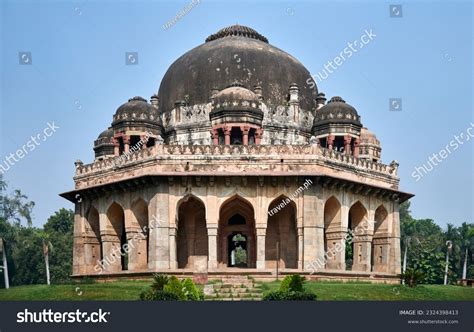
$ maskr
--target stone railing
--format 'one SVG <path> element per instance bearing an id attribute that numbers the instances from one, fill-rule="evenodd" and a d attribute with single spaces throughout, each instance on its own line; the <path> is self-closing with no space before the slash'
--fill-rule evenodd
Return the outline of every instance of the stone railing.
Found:
<path id="1" fill-rule="evenodd" d="M 91 164 L 83 165 L 81 161 L 76 162 L 76 176 L 81 176 L 101 171 L 112 169 L 116 169 L 137 162 L 156 159 L 169 159 L 173 156 L 180 160 L 179 156 L 189 156 L 190 160 L 194 155 L 198 159 L 203 156 L 209 157 L 213 157 L 217 160 L 221 157 L 227 158 L 240 157 L 269 158 L 276 157 L 288 160 L 297 159 L 313 161 L 333 162 L 343 167 L 352 167 L 358 170 L 365 171 L 371 171 L 393 176 L 397 175 L 398 164 L 394 161 L 389 165 L 373 162 L 369 160 L 361 159 L 340 152 L 319 147 L 315 145 L 202 145 L 158 145 L 153 147 L 140 150 L 139 151 L 95 162 Z"/>

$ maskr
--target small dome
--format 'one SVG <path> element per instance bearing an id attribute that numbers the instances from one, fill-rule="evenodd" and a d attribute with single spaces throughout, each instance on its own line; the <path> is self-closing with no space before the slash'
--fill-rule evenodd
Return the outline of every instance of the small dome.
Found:
<path id="1" fill-rule="evenodd" d="M 375 134 L 367 129 L 368 128 L 364 127 L 361 129 L 360 136 L 360 140 L 361 144 L 371 144 L 375 145 L 380 146 L 380 141 L 377 139 Z"/>
<path id="2" fill-rule="evenodd" d="M 360 117 L 354 107 L 348 104 L 339 96 L 336 96 L 331 98 L 329 102 L 318 110 L 316 112 L 314 120 L 314 125 L 320 125 L 328 123 L 351 123 L 358 126 L 362 126 L 360 121 Z"/>
<path id="3" fill-rule="evenodd" d="M 109 128 L 105 130 L 98 136 L 98 139 L 105 138 L 112 138 L 114 133 L 112 128 Z"/>
<path id="4" fill-rule="evenodd" d="M 221 91 L 214 95 L 214 99 L 215 103 L 233 102 L 235 101 L 240 102 L 244 101 L 253 102 L 257 104 L 260 103 L 258 95 L 248 89 L 244 88 L 242 85 L 235 84 Z"/>
<path id="5" fill-rule="evenodd" d="M 112 125 L 122 121 L 139 121 L 156 123 L 160 123 L 160 119 L 157 113 L 157 109 L 153 105 L 149 104 L 145 98 L 138 96 L 129 99 L 129 100 L 118 108 L 114 116 Z"/>

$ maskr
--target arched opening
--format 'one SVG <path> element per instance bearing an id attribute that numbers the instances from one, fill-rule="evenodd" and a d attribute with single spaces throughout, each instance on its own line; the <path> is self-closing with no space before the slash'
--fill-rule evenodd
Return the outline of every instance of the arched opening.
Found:
<path id="1" fill-rule="evenodd" d="M 134 238 L 134 244 L 132 247 L 134 250 L 134 264 L 135 268 L 139 269 L 143 269 L 147 267 L 148 263 L 149 243 L 149 236 L 148 213 L 148 207 L 146 203 L 141 197 L 132 204 L 131 209 L 135 220 L 137 224 L 135 226 L 139 226 L 138 233 Z"/>
<path id="2" fill-rule="evenodd" d="M 232 127 L 231 132 L 231 144 L 234 145 L 242 145 L 243 143 L 243 136 L 240 127 Z"/>
<path id="3" fill-rule="evenodd" d="M 243 233 L 237 232 L 238 233 L 233 233 L 228 236 L 228 250 L 229 258 L 228 256 L 229 267 L 239 267 L 243 268 L 248 267 L 247 263 L 248 261 L 247 242 L 247 238 Z"/>
<path id="4" fill-rule="evenodd" d="M 112 242 L 113 242 L 113 246 L 112 250 L 120 253 L 120 264 L 121 270 L 128 270 L 128 255 L 129 249 L 125 227 L 124 212 L 122 207 L 118 204 L 114 202 L 109 208 L 107 212 L 107 217 L 112 227 L 112 231 L 116 238 Z M 119 250 L 117 250 L 116 246 L 119 246 Z"/>
<path id="5" fill-rule="evenodd" d="M 99 214 L 96 208 L 91 207 L 87 216 L 87 221 L 85 225 L 85 238 L 86 236 L 85 245 L 85 261 L 86 265 L 95 265 L 99 261 L 101 261 L 103 256 L 102 251 L 102 246 L 100 233 Z"/>
<path id="6" fill-rule="evenodd" d="M 343 248 L 343 240 L 341 229 L 342 229 L 341 220 L 341 203 L 333 196 L 326 201 L 324 209 L 324 249 L 326 261 L 326 268 L 331 269 L 345 269 L 342 265 L 340 248 Z"/>
<path id="7" fill-rule="evenodd" d="M 367 209 L 358 201 L 349 209 L 348 224 L 348 230 L 349 236 L 346 236 L 345 258 L 346 270 L 361 270 L 361 266 L 367 259 L 366 244 L 358 238 L 366 233 L 367 229 Z"/>
<path id="8" fill-rule="evenodd" d="M 268 268 L 275 268 L 278 260 L 279 268 L 288 268 L 290 269 L 298 267 L 298 245 L 296 219 L 296 207 L 295 203 L 285 196 L 281 196 L 272 201 L 269 207 L 268 211 L 271 211 L 283 202 L 287 202 L 285 206 L 277 212 L 268 217 L 268 221 L 265 240 L 265 266 Z"/>
<path id="9" fill-rule="evenodd" d="M 203 203 L 193 196 L 187 196 L 178 204 L 178 222 L 177 245 L 177 252 L 178 268 L 188 268 L 197 271 L 203 271 L 207 270 L 208 254 L 208 237 L 205 214 L 205 207 Z"/>
<path id="10" fill-rule="evenodd" d="M 378 272 L 387 270 L 389 244 L 383 239 L 386 239 L 388 231 L 388 213 L 384 206 L 380 205 L 375 211 L 374 220 L 374 233 L 372 243 L 372 271 L 378 271 Z"/>
<path id="11" fill-rule="evenodd" d="M 244 199 L 238 196 L 234 196 L 226 201 L 220 209 L 220 213 L 218 233 L 218 263 L 221 268 L 228 267 L 251 268 L 256 267 L 256 239 L 254 215 L 254 210 L 251 204 Z M 239 261 L 236 260 L 232 261 L 232 255 L 238 254 Z M 242 262 L 245 255 L 245 263 Z"/>

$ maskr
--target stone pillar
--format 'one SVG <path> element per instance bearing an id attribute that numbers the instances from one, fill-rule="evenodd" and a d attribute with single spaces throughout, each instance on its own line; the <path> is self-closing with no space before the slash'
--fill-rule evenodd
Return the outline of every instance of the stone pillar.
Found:
<path id="1" fill-rule="evenodd" d="M 372 255 L 373 259 L 372 264 L 372 271 L 377 272 L 389 272 L 389 264 L 390 242 L 390 238 L 386 237 L 378 237 L 373 239 L 372 244 Z"/>
<path id="2" fill-rule="evenodd" d="M 157 192 L 150 201 L 148 210 L 149 216 L 148 220 L 150 221 L 149 258 L 150 256 L 148 267 L 153 270 L 164 269 L 170 269 L 170 255 L 169 204 L 169 194 L 167 188 L 168 183 L 161 183 L 156 188 Z"/>
<path id="3" fill-rule="evenodd" d="M 353 242 L 353 260 L 352 271 L 356 271 L 371 272 L 371 247 L 372 247 L 371 243 L 372 237 L 369 235 L 354 235 Z"/>
<path id="4" fill-rule="evenodd" d="M 208 270 L 211 271 L 217 269 L 218 264 L 217 263 L 217 252 L 218 248 L 217 243 L 218 225 L 216 224 L 208 224 L 207 226 L 208 238 Z"/>
<path id="5" fill-rule="evenodd" d="M 177 255 L 177 227 L 173 226 L 169 226 L 169 243 L 170 263 L 170 269 L 176 269 L 178 268 Z"/>
<path id="6" fill-rule="evenodd" d="M 109 229 L 105 229 L 100 232 L 101 236 L 103 257 L 103 262 L 102 267 L 103 271 L 109 273 L 118 272 L 122 270 L 121 263 L 121 255 L 120 240 L 117 236 L 114 230 Z"/>
<path id="7" fill-rule="evenodd" d="M 392 228 L 391 230 L 392 234 L 390 238 L 390 242 L 389 261 L 388 260 L 389 268 L 389 272 L 400 274 L 401 272 L 401 259 L 400 236 L 400 231 L 399 208 L 399 204 L 397 201 L 393 201 L 392 224 Z"/>
<path id="8" fill-rule="evenodd" d="M 240 128 L 242 132 L 243 138 L 243 145 L 248 145 L 248 137 L 250 129 L 251 128 L 247 126 L 244 126 L 240 127 Z"/>
<path id="9" fill-rule="evenodd" d="M 265 246 L 266 228 L 264 227 L 258 227 L 257 229 L 256 227 L 257 239 L 257 257 L 256 268 L 261 270 L 265 269 Z"/>
<path id="10" fill-rule="evenodd" d="M 327 138 L 327 145 L 328 149 L 332 150 L 333 148 L 334 141 L 335 139 L 334 135 L 328 135 Z"/>
<path id="11" fill-rule="evenodd" d="M 351 146 L 352 137 L 348 135 L 345 136 L 344 137 L 344 153 L 348 155 L 352 154 L 351 147 Z"/>
<path id="12" fill-rule="evenodd" d="M 223 128 L 224 132 L 224 144 L 226 145 L 231 145 L 230 138 L 232 128 L 233 127 L 227 126 Z"/>
<path id="13" fill-rule="evenodd" d="M 324 203 L 317 194 L 322 191 L 320 184 L 314 184 L 304 191 L 302 204 L 303 214 L 303 266 L 304 270 L 313 273 L 320 269 L 324 268 Z M 319 267 L 320 264 L 322 268 Z"/>
<path id="14" fill-rule="evenodd" d="M 124 152 L 125 154 L 129 153 L 130 145 L 130 136 L 126 135 L 125 135 L 121 138 L 123 138 L 124 148 Z"/>
<path id="15" fill-rule="evenodd" d="M 82 235 L 84 224 L 81 205 L 85 203 L 75 203 L 74 227 L 74 233 L 73 248 L 74 246 L 73 255 L 73 274 L 79 274 L 83 272 L 82 269 L 85 263 L 85 259 L 84 254 L 85 246 Z"/>
<path id="16" fill-rule="evenodd" d="M 340 229 L 334 230 L 327 230 L 325 235 L 326 237 L 326 260 L 325 265 L 327 270 L 336 270 L 345 271 L 345 241 L 347 233 L 339 228 Z"/>
<path id="17" fill-rule="evenodd" d="M 297 266 L 299 270 L 303 270 L 303 250 L 304 242 L 303 231 L 303 227 L 297 227 L 297 247 L 298 251 Z"/>
<path id="18" fill-rule="evenodd" d="M 114 156 L 119 156 L 120 152 L 120 144 L 118 138 L 113 138 L 114 150 Z"/>
<path id="19" fill-rule="evenodd" d="M 218 133 L 218 129 L 213 128 L 213 129 L 210 130 L 212 139 L 213 145 L 218 145 L 219 143 L 218 139 L 219 137 Z"/>
<path id="20" fill-rule="evenodd" d="M 354 151 L 353 153 L 354 157 L 358 157 L 359 155 L 359 150 L 360 140 L 358 137 L 356 140 L 355 138 L 354 147 Z"/>
<path id="21" fill-rule="evenodd" d="M 263 130 L 262 128 L 258 128 L 257 130 L 256 128 L 255 135 L 255 144 L 258 145 L 262 142 L 261 141 L 263 134 Z"/>

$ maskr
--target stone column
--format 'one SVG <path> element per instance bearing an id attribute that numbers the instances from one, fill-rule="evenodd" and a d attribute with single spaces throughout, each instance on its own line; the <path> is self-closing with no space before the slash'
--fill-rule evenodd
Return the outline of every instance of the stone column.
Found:
<path id="1" fill-rule="evenodd" d="M 150 200 L 148 214 L 149 212 L 149 220 L 152 226 L 150 226 L 149 251 L 149 269 L 155 270 L 160 269 L 170 269 L 170 258 L 169 209 L 169 193 L 167 189 L 168 184 L 163 182 L 156 187 L 157 192 L 154 197 Z"/>
<path id="2" fill-rule="evenodd" d="M 219 143 L 218 139 L 219 137 L 218 133 L 218 129 L 216 129 L 214 128 L 210 130 L 213 143 L 213 145 L 218 145 Z"/>
<path id="3" fill-rule="evenodd" d="M 121 271 L 121 255 L 120 240 L 117 236 L 114 230 L 107 229 L 105 230 L 101 230 L 101 236 L 103 256 L 103 263 L 102 268 L 104 272 L 112 273 Z"/>
<path id="4" fill-rule="evenodd" d="M 208 224 L 207 226 L 208 238 L 208 269 L 209 271 L 216 270 L 217 268 L 217 249 L 218 251 L 217 241 L 218 227 L 217 223 L 215 224 Z"/>
<path id="5" fill-rule="evenodd" d="M 389 272 L 389 264 L 390 240 L 388 237 L 378 237 L 373 239 L 372 246 L 373 259 L 372 263 L 373 271 L 376 272 Z"/>
<path id="6" fill-rule="evenodd" d="M 120 152 L 120 144 L 118 138 L 113 138 L 114 150 L 114 156 L 119 156 Z"/>
<path id="7" fill-rule="evenodd" d="M 230 145 L 231 143 L 230 138 L 232 127 L 228 126 L 227 126 L 223 128 L 224 132 L 224 144 L 226 145 Z"/>
<path id="8" fill-rule="evenodd" d="M 261 270 L 265 269 L 265 246 L 266 228 L 262 227 L 258 227 L 260 228 L 256 228 L 257 238 L 257 257 L 256 268 Z"/>
<path id="9" fill-rule="evenodd" d="M 83 266 L 85 263 L 85 245 L 83 239 L 83 235 L 84 219 L 82 215 L 83 213 L 83 208 L 81 208 L 84 203 L 75 203 L 74 228 L 74 237 L 73 244 L 74 248 L 73 253 L 73 274 L 78 274 L 82 273 Z"/>
<path id="10" fill-rule="evenodd" d="M 326 237 L 326 248 L 325 263 L 326 269 L 333 270 L 345 270 L 345 244 L 346 232 L 339 230 L 327 230 L 325 235 Z"/>
<path id="11" fill-rule="evenodd" d="M 389 262 L 388 260 L 389 268 L 389 272 L 400 274 L 401 272 L 401 259 L 400 236 L 400 231 L 399 208 L 399 204 L 397 201 L 393 201 L 392 224 L 392 234 L 390 238 L 390 243 Z"/>
<path id="12" fill-rule="evenodd" d="M 176 269 L 178 268 L 177 255 L 177 227 L 173 226 L 169 226 L 169 243 L 170 263 L 170 268 L 172 269 Z"/>
<path id="13" fill-rule="evenodd" d="M 360 140 L 358 137 L 356 140 L 355 138 L 354 147 L 354 154 L 353 152 L 354 157 L 358 157 L 359 155 L 359 150 Z"/>
<path id="14" fill-rule="evenodd" d="M 344 153 L 348 155 L 352 154 L 351 147 L 351 146 L 352 137 L 348 135 L 345 136 L 344 137 Z"/>
<path id="15" fill-rule="evenodd" d="M 248 138 L 250 127 L 246 126 L 243 126 L 241 127 L 240 128 L 242 132 L 243 138 L 243 145 L 248 145 Z"/>
<path id="16" fill-rule="evenodd" d="M 371 272 L 371 249 L 372 245 L 371 244 L 372 236 L 368 235 L 355 235 L 353 239 L 353 260 L 352 271 L 356 271 Z"/>
<path id="17" fill-rule="evenodd" d="M 299 270 L 303 270 L 303 252 L 304 241 L 303 232 L 303 227 L 297 227 L 297 246 L 298 251 L 297 266 Z"/>
<path id="18" fill-rule="evenodd" d="M 123 138 L 124 148 L 124 152 L 125 154 L 129 153 L 130 145 L 130 136 L 126 135 L 125 135 L 121 138 Z"/>
<path id="19" fill-rule="evenodd" d="M 256 128 L 255 135 L 255 144 L 258 145 L 262 142 L 261 141 L 263 134 L 263 130 L 262 128 L 258 128 L 257 130 Z"/>
<path id="20" fill-rule="evenodd" d="M 327 145 L 328 149 L 332 150 L 333 149 L 334 139 L 335 141 L 335 136 L 333 135 L 328 135 L 327 138 Z"/>

